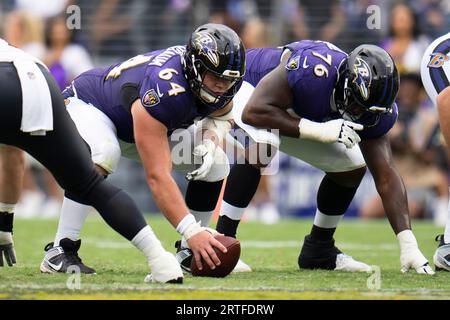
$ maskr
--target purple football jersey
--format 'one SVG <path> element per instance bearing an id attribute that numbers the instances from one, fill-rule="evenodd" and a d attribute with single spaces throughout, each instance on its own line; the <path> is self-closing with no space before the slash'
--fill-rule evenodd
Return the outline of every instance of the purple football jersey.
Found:
<path id="1" fill-rule="evenodd" d="M 347 56 L 347 54 L 329 42 L 305 40 L 289 44 L 282 48 L 271 48 L 251 49 L 247 50 L 246 58 L 247 62 L 246 73 L 244 80 L 256 86 L 263 77 L 279 65 L 283 49 L 289 48 L 292 54 L 285 64 L 289 85 L 293 94 L 293 103 L 292 107 L 296 114 L 307 119 L 318 122 L 322 122 L 342 117 L 331 106 L 331 100 L 335 84 L 338 76 L 337 71 L 340 64 Z M 358 133 L 362 139 L 375 138 L 383 135 L 388 132 L 395 122 L 398 114 L 397 105 L 393 105 L 392 112 L 381 115 L 380 119 L 375 126 L 368 126 Z"/>
<path id="2" fill-rule="evenodd" d="M 169 48 L 140 55 L 121 63 L 105 68 L 93 69 L 82 74 L 75 79 L 72 86 L 66 89 L 63 94 L 67 97 L 77 94 L 78 98 L 98 108 L 110 118 L 116 127 L 119 139 L 129 142 L 134 142 L 132 115 L 124 99 L 124 88 L 131 87 L 137 89 L 141 101 L 147 112 L 167 127 L 169 134 L 179 128 L 186 128 L 194 123 L 194 119 L 205 117 L 208 111 L 201 107 L 196 98 L 192 93 L 185 77 L 180 58 L 185 51 L 185 46 L 175 46 Z"/>

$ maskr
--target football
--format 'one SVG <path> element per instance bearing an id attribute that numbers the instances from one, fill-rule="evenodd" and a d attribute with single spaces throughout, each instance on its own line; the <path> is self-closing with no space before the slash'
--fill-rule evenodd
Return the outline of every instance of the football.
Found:
<path id="1" fill-rule="evenodd" d="M 224 277 L 231 273 L 238 261 L 240 257 L 240 243 L 237 239 L 230 237 L 222 235 L 217 235 L 215 238 L 224 245 L 227 249 L 227 253 L 222 253 L 219 249 L 215 248 L 214 249 L 217 255 L 221 262 L 221 265 L 216 267 L 214 270 L 210 268 L 208 264 L 202 259 L 203 270 L 198 269 L 194 259 L 192 259 L 191 264 L 191 271 L 193 276 L 214 277 Z"/>

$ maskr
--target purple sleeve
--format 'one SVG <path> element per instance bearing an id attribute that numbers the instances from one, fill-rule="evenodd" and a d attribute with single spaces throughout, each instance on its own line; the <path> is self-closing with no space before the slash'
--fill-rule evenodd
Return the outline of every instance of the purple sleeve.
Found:
<path id="1" fill-rule="evenodd" d="M 298 53 L 293 53 L 286 63 L 285 66 L 287 73 L 289 87 L 294 90 L 295 90 L 298 80 L 299 82 L 302 78 L 303 68 L 300 67 L 300 61 L 301 55 Z"/>
<path id="2" fill-rule="evenodd" d="M 150 115 L 165 125 L 169 130 L 176 129 L 174 128 L 185 115 L 185 109 L 187 105 L 186 99 L 187 99 L 185 92 L 175 95 L 171 95 L 167 92 L 171 90 L 171 82 L 167 81 L 160 81 L 154 80 L 149 76 L 144 79 L 141 85 L 139 94 L 142 104 Z"/>
<path id="3" fill-rule="evenodd" d="M 311 120 L 320 122 L 330 115 L 331 111 L 330 106 L 330 97 L 332 94 L 337 75 L 336 67 L 344 57 L 344 53 L 337 53 L 328 49 L 323 44 L 319 44 L 313 47 L 315 48 L 294 52 L 285 65 L 287 76 L 288 84 L 293 94 L 293 108 L 297 115 Z M 322 58 L 318 56 L 323 56 L 326 60 L 325 62 Z M 331 65 L 326 62 L 329 61 Z"/>
<path id="4" fill-rule="evenodd" d="M 395 102 L 392 108 L 392 112 L 382 114 L 378 123 L 378 124 L 372 127 L 365 127 L 362 131 L 358 132 L 358 133 L 362 140 L 376 138 L 380 137 L 384 135 L 392 128 L 396 121 L 398 117 L 398 108 Z"/>

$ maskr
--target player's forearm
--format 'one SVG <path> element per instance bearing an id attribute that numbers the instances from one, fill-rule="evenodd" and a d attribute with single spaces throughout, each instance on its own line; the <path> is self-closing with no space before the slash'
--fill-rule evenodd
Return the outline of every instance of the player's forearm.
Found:
<path id="1" fill-rule="evenodd" d="M 402 231 L 409 229 L 411 229 L 407 198 L 406 190 L 402 180 L 398 173 L 395 169 L 392 169 L 390 173 L 378 179 L 375 179 L 377 190 L 382 200 L 384 209 L 393 230 L 397 234 Z"/>
<path id="2" fill-rule="evenodd" d="M 147 181 L 156 203 L 158 207 L 173 226 L 177 227 L 180 222 L 189 212 L 182 195 L 176 183 L 169 172 L 157 172 L 153 173 L 151 172 L 147 174 Z"/>
<path id="3" fill-rule="evenodd" d="M 260 107 L 252 106 L 247 105 L 242 115 L 242 121 L 247 124 L 258 128 L 273 129 L 278 129 L 281 135 L 297 138 L 299 137 L 299 124 L 300 120 L 293 117 L 286 111 L 280 108 L 268 106 L 269 107 Z"/>

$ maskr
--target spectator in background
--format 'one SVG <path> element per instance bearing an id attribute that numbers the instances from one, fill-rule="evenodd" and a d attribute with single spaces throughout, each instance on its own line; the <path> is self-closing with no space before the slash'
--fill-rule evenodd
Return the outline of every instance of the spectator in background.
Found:
<path id="1" fill-rule="evenodd" d="M 58 15 L 66 11 L 67 6 L 71 5 L 76 1 L 72 0 L 37 0 L 39 1 L 33 0 L 15 0 L 16 9 L 25 11 L 35 16 L 42 18 L 47 18 Z"/>
<path id="2" fill-rule="evenodd" d="M 230 6 L 227 4 L 231 1 L 212 1 L 210 7 L 210 13 L 209 22 L 212 23 L 225 24 L 239 34 L 242 26 L 240 21 L 239 16 L 232 15 L 237 11 L 230 11 Z"/>
<path id="3" fill-rule="evenodd" d="M 47 48 L 47 53 L 44 61 L 57 81 L 61 89 L 64 89 L 75 77 L 83 72 L 93 68 L 93 64 L 89 55 L 85 48 L 78 44 L 74 43 L 74 30 L 69 30 L 66 24 L 66 16 L 56 16 L 47 20 L 46 25 L 45 39 Z"/>
<path id="4" fill-rule="evenodd" d="M 401 79 L 397 102 L 399 110 L 399 117 L 397 122 L 389 133 L 394 161 L 403 179 L 407 189 L 409 210 L 412 218 L 426 217 L 433 218 L 438 225 L 444 223 L 447 215 L 448 193 L 448 185 L 445 160 L 441 161 L 444 150 L 438 138 L 438 120 L 436 110 L 430 107 L 423 106 L 424 98 L 424 91 L 419 74 L 404 74 Z M 367 218 L 384 217 L 384 211 L 380 198 L 377 196 L 361 208 L 361 215 Z"/>
<path id="5" fill-rule="evenodd" d="M 345 26 L 345 15 L 342 6 L 341 0 L 285 0 L 283 1 L 273 2 L 273 7 L 271 20 L 273 22 L 270 29 L 271 38 L 276 40 L 269 45 L 275 46 L 294 41 L 309 39 L 319 39 L 325 41 L 332 41 L 340 46 L 339 37 Z"/>
<path id="6" fill-rule="evenodd" d="M 305 39 L 319 39 L 323 41 L 327 41 L 339 44 L 338 37 L 344 28 L 346 19 L 341 5 L 341 1 L 337 0 L 299 0 L 299 10 L 297 18 L 298 22 L 295 26 L 295 32 L 296 40 Z"/>
<path id="7" fill-rule="evenodd" d="M 46 49 L 43 40 L 43 24 L 41 19 L 27 13 L 20 11 L 11 11 L 6 16 L 3 25 L 3 38 L 12 45 L 19 48 L 41 60 L 44 58 Z"/>
<path id="8" fill-rule="evenodd" d="M 92 49 L 97 53 L 104 57 L 112 57 L 118 59 L 136 54 L 136 49 L 132 46 L 132 42 L 130 38 L 130 30 L 133 25 L 133 16 L 128 13 L 133 7 L 134 0 L 100 0 L 98 6 L 93 14 L 92 20 L 91 31 Z"/>
<path id="9" fill-rule="evenodd" d="M 420 67 L 421 58 L 429 43 L 428 39 L 420 33 L 417 16 L 411 7 L 403 3 L 401 3 L 394 6 L 391 11 L 390 18 L 390 35 L 381 45 L 393 58 L 396 64 L 400 74 L 407 72 L 419 73 Z"/>
<path id="10" fill-rule="evenodd" d="M 246 48 L 246 49 L 255 48 L 268 47 L 268 31 L 265 23 L 259 18 L 254 17 L 248 20 L 243 27 L 242 32 L 240 36 Z"/>
<path id="11" fill-rule="evenodd" d="M 420 13 L 419 17 L 419 21 L 422 29 L 431 38 L 436 38 L 442 35 L 447 32 L 450 28 L 450 1 L 446 0 L 412 0 L 412 6 L 417 10 L 415 11 Z"/>
<path id="12" fill-rule="evenodd" d="M 352 0 L 343 0 L 343 8 L 346 19 L 346 26 L 344 32 L 340 35 L 341 43 L 340 48 L 346 51 L 350 51 L 357 46 L 366 43 L 380 43 L 382 36 L 382 31 L 386 28 L 387 22 L 386 24 L 383 18 L 388 15 L 383 11 L 386 4 L 383 4 L 383 0 L 360 0 L 356 1 Z M 381 17 L 378 21 L 372 20 L 371 16 L 374 12 L 372 11 L 367 12 L 367 9 L 374 5 L 381 9 L 380 10 Z M 369 26 L 372 28 L 368 28 L 368 23 L 380 22 L 380 28 L 376 28 L 376 26 Z"/>

